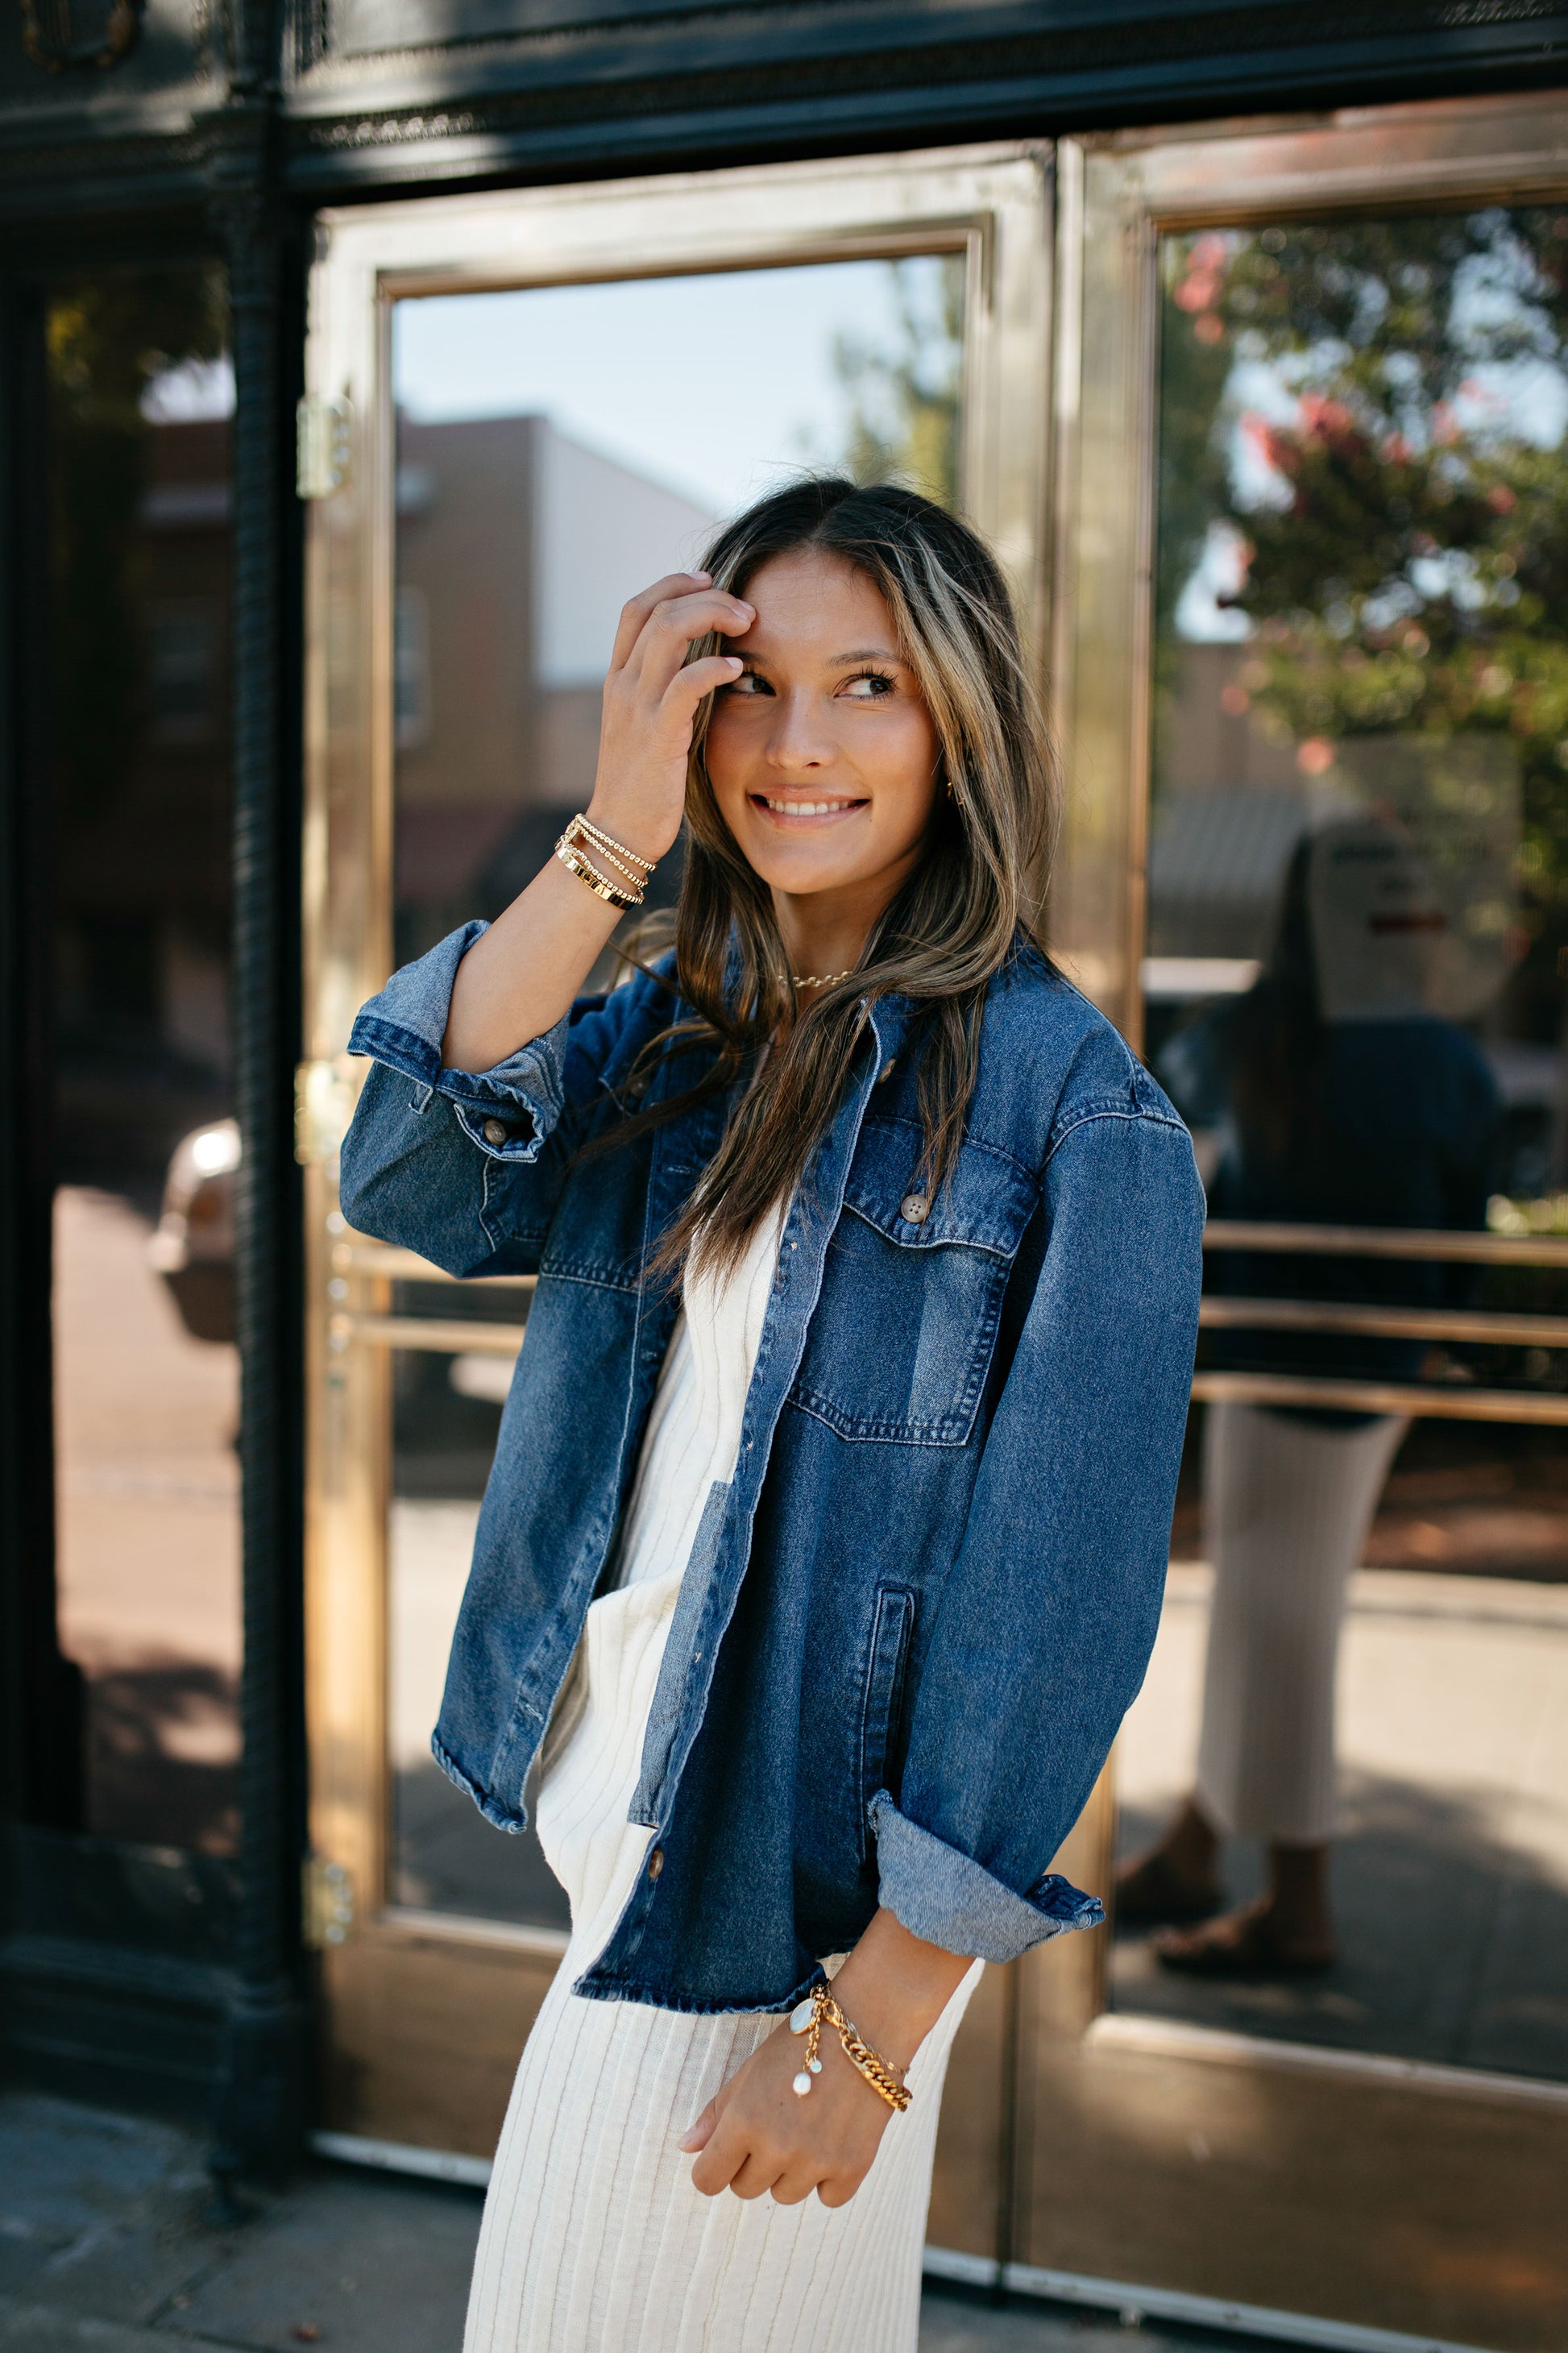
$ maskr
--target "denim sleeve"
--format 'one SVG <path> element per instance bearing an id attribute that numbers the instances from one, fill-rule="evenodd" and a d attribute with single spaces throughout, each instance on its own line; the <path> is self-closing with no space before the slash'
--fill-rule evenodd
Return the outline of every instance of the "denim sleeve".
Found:
<path id="1" fill-rule="evenodd" d="M 1102 1919 L 1101 1906 L 1048 1869 L 1081 1810 L 1146 1670 L 1159 1619 L 1195 1342 L 1204 1201 L 1186 1131 L 1169 1115 L 1121 1112 L 1083 1117 L 1058 1142 L 1044 1171 L 1049 1236 L 1037 1284 L 986 1440 L 963 1546 L 940 1600 L 914 1704 L 898 1803 L 885 1789 L 872 1800 L 881 1901 L 912 1933 L 954 1952 L 1003 1962 L 1056 1934 Z"/>
<path id="2" fill-rule="evenodd" d="M 341 1155 L 340 1198 L 344 1214 L 358 1230 L 412 1249 L 454 1274 L 533 1271 L 584 1114 L 597 1107 L 615 1072 L 629 1060 L 629 1035 L 654 1027 L 646 1018 L 654 984 L 641 980 L 601 998 L 583 998 L 552 1029 L 485 1072 L 462 1072 L 443 1067 L 440 1054 L 458 965 L 487 925 L 471 921 L 398 973 L 361 1010 L 351 1031 L 349 1051 L 373 1060 Z"/>

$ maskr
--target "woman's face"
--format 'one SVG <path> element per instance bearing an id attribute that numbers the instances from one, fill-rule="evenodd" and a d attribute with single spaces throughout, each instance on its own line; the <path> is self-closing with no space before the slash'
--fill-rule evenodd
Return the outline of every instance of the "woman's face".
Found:
<path id="1" fill-rule="evenodd" d="M 902 655 L 884 597 L 863 574 L 822 550 L 802 549 L 770 560 L 747 584 L 745 596 L 756 611 L 752 626 L 725 642 L 746 664 L 742 676 L 716 694 L 706 739 L 706 763 L 719 807 L 745 859 L 774 892 L 791 896 L 839 892 L 879 913 L 920 859 L 937 789 L 940 742 L 914 675 Z"/>

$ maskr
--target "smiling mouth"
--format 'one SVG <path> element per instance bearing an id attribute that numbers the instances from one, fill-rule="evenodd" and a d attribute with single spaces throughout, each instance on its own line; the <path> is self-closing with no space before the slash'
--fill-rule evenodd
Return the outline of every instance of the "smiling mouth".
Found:
<path id="1" fill-rule="evenodd" d="M 820 821 L 839 818 L 868 805 L 865 797 L 834 797 L 773 796 L 756 793 L 748 796 L 752 807 L 773 818 L 787 821 Z"/>

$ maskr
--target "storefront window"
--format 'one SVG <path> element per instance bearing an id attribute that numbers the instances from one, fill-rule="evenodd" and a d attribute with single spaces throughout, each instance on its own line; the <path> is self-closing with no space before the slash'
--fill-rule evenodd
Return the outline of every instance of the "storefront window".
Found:
<path id="1" fill-rule="evenodd" d="M 395 695 L 395 944 L 402 962 L 471 915 L 495 916 L 531 879 L 593 788 L 602 681 L 623 602 L 663 574 L 693 565 L 718 521 L 805 465 L 842 465 L 865 477 L 891 473 L 949 501 L 956 498 L 966 268 L 962 256 L 932 256 L 404 301 L 394 314 L 394 385 L 398 417 Z M 429 1758 L 445 1662 L 529 1294 L 520 1282 L 469 1290 L 398 1282 L 396 1312 L 446 1322 L 428 1347 L 395 1355 L 394 1492 L 389 1548 L 389 1726 L 395 1899 L 407 1907 L 564 1926 L 565 1902 L 532 1839 L 499 1840 Z M 679 861 L 670 857 L 656 875 L 649 906 L 673 905 Z M 454 1316 L 472 1326 L 470 1342 L 453 1341 Z"/>
<path id="2" fill-rule="evenodd" d="M 27 896 L 27 918 L 39 928 L 44 1064 L 53 1080 L 47 1143 L 52 1191 L 55 1590 L 64 1687 L 80 1703 L 81 1829 L 116 1840 L 225 1854 L 234 1848 L 240 1637 L 232 1187 L 238 1140 L 230 1114 L 230 803 L 227 740 L 231 398 L 221 280 L 192 268 L 58 284 L 45 307 L 47 529 L 49 561 L 39 765 L 47 821 Z"/>
<path id="3" fill-rule="evenodd" d="M 1209 2024 L 1515 2073 L 1568 2078 L 1568 1823 L 1562 1730 L 1568 1718 L 1568 1470 L 1556 1404 L 1568 1395 L 1568 1267 L 1550 1264 L 1568 1199 L 1568 215 L 1499 206 L 1480 212 L 1188 233 L 1164 240 L 1153 796 L 1145 989 L 1147 1055 L 1193 1128 L 1212 1214 L 1199 1390 L 1162 1643 L 1123 1743 L 1126 1846 L 1157 1860 L 1126 1884 L 1116 1998 Z M 1491 1238 L 1540 1239 L 1535 1262 L 1507 1262 Z"/>

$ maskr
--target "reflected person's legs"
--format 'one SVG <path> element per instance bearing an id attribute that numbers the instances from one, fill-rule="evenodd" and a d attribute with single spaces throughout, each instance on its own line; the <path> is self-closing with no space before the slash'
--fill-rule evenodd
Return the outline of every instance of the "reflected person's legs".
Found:
<path id="1" fill-rule="evenodd" d="M 1159 1955 L 1169 1966 L 1216 1969 L 1267 1965 L 1319 1967 L 1333 1956 L 1325 1861 L 1335 1821 L 1334 1683 L 1345 1590 L 1406 1421 L 1391 1416 L 1347 1429 L 1243 1405 L 1211 1406 L 1205 1430 L 1204 1492 L 1206 1546 L 1215 1568 L 1196 1789 L 1155 1852 L 1123 1876 L 1122 1915 L 1191 1919 L 1215 1906 L 1219 1842 L 1225 1833 L 1257 1836 L 1269 1842 L 1270 1887 L 1259 1903 L 1202 1929 L 1161 1937 Z"/>

